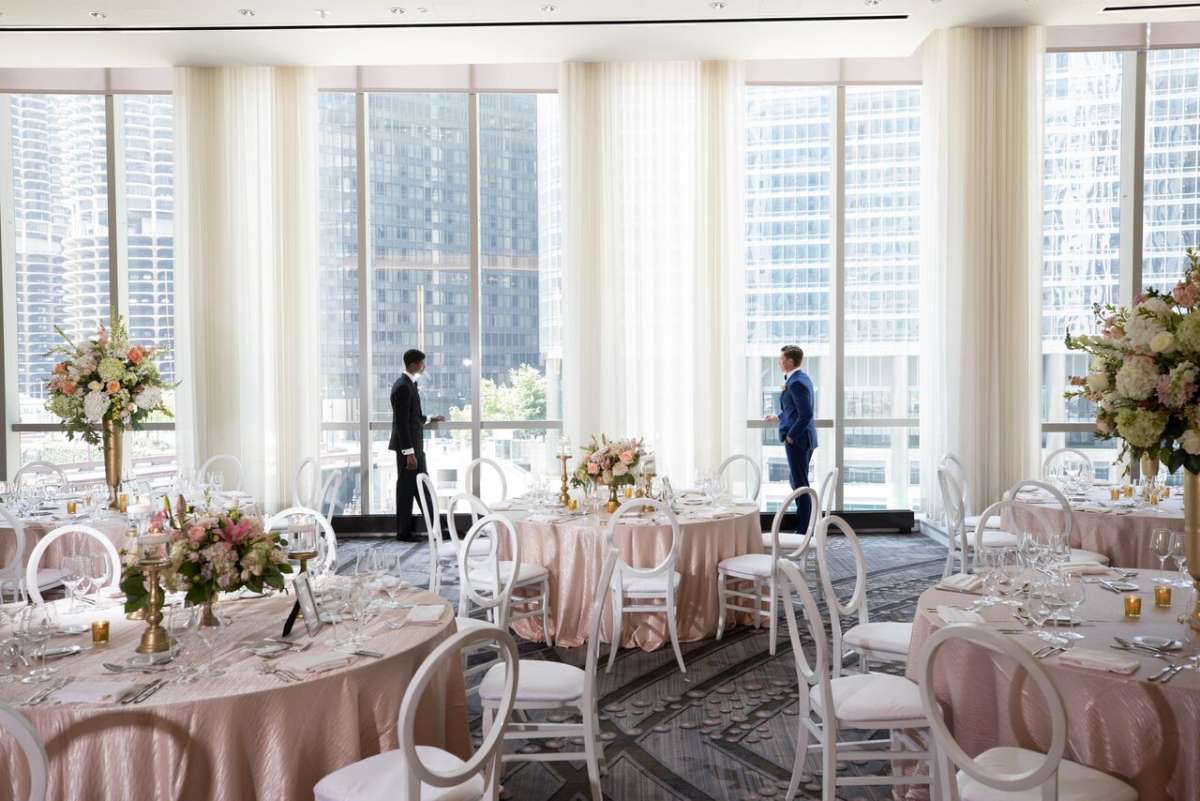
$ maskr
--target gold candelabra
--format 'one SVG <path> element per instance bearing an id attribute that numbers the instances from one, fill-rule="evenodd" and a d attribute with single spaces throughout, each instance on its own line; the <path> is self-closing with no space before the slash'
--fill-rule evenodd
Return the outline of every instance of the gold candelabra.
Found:
<path id="1" fill-rule="evenodd" d="M 570 459 L 570 455 L 566 453 L 562 453 L 557 456 L 561 463 L 561 488 L 559 498 L 559 502 L 563 507 L 568 507 L 571 500 L 568 487 L 568 478 L 567 463 Z"/>
<path id="2" fill-rule="evenodd" d="M 166 630 L 161 626 L 163 601 L 163 593 L 159 581 L 159 569 L 167 564 L 167 559 L 149 561 L 141 559 L 140 564 L 148 585 L 149 594 L 145 609 L 145 619 L 147 626 L 135 651 L 140 654 L 150 655 L 168 651 L 170 647 L 170 639 Z"/>

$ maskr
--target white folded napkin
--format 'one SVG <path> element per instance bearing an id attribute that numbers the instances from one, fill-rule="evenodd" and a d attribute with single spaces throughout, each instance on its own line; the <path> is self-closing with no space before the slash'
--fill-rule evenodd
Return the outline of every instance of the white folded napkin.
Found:
<path id="1" fill-rule="evenodd" d="M 1073 648 L 1059 654 L 1059 661 L 1083 668 L 1128 675 L 1137 671 L 1140 664 L 1136 659 L 1118 654 L 1087 648 Z"/>
<path id="2" fill-rule="evenodd" d="M 981 588 L 983 584 L 982 578 L 978 575 L 963 573 L 958 573 L 945 578 L 936 585 L 936 588 L 962 591 L 973 592 Z"/>
<path id="3" fill-rule="evenodd" d="M 419 605 L 410 608 L 405 622 L 411 624 L 434 624 L 440 621 L 445 608 L 440 605 Z"/>
<path id="4" fill-rule="evenodd" d="M 115 678 L 111 679 L 90 679 L 74 681 L 66 686 L 53 692 L 50 696 L 50 700 L 65 703 L 110 703 L 119 700 L 124 694 L 135 686 L 138 682 L 127 679 Z"/>
<path id="5" fill-rule="evenodd" d="M 938 606 L 936 610 L 938 615 L 946 624 L 969 623 L 981 623 L 985 622 L 983 617 L 974 611 L 950 606 Z"/>
<path id="6" fill-rule="evenodd" d="M 283 667 L 293 671 L 313 673 L 318 673 L 344 666 L 351 664 L 354 660 L 352 656 L 337 653 L 323 652 L 316 652 L 297 655 L 283 660 Z"/>
<path id="7" fill-rule="evenodd" d="M 1106 575 L 1110 572 L 1108 567 L 1092 560 L 1083 560 L 1068 563 L 1059 567 L 1060 572 L 1075 575 Z"/>

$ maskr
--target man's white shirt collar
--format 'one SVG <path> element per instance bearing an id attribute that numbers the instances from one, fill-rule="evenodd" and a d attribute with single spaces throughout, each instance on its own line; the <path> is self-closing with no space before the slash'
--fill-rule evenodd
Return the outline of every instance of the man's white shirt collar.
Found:
<path id="1" fill-rule="evenodd" d="M 409 378 L 412 382 L 417 383 L 421 374 L 413 374 L 406 371 L 404 372 Z"/>
<path id="2" fill-rule="evenodd" d="M 784 379 L 785 383 L 795 374 L 800 372 L 801 367 L 797 367 L 786 373 Z"/>

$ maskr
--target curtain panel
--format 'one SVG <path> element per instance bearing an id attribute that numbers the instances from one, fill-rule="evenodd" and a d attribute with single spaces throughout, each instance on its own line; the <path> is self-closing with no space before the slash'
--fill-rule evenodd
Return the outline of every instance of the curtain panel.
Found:
<path id="1" fill-rule="evenodd" d="M 712 470 L 745 439 L 744 322 L 742 280 L 742 210 L 743 72 L 739 62 L 675 62 L 667 63 L 564 63 L 559 83 L 562 124 L 564 235 L 564 427 L 577 443 L 599 434 L 645 436 L 657 453 L 659 471 L 689 482 L 696 470 Z"/>
<path id="2" fill-rule="evenodd" d="M 246 488 L 273 511 L 289 503 L 293 471 L 304 458 L 318 455 L 320 431 L 320 387 L 311 378 L 311 365 L 319 363 L 317 121 L 317 89 L 312 68 L 245 67 L 176 69 L 175 95 L 180 216 L 186 223 L 177 235 L 176 287 L 180 385 L 177 435 L 181 468 L 193 468 L 213 454 L 233 454 L 243 462 Z"/>
<path id="3" fill-rule="evenodd" d="M 1038 474 L 1039 463 L 1041 200 L 1043 31 L 1031 28 L 959 28 L 934 32 L 924 45 L 922 182 L 921 459 L 922 505 L 926 512 L 938 516 L 943 508 L 935 472 L 944 454 L 957 454 L 967 471 L 977 506 L 992 502 L 1015 481 Z"/>

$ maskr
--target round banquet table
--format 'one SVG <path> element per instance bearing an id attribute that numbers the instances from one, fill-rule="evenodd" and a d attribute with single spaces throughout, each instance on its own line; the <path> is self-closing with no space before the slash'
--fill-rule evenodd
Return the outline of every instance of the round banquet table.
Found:
<path id="1" fill-rule="evenodd" d="M 1108 557 L 1112 565 L 1129 568 L 1159 568 L 1160 564 L 1150 547 L 1152 532 L 1160 528 L 1183 530 L 1183 492 L 1176 491 L 1167 499 L 1154 506 L 1135 498 L 1111 502 L 1107 485 L 1091 488 L 1085 498 L 1071 499 L 1073 526 L 1070 546 L 1098 552 Z M 1043 524 L 1060 529 L 1065 525 L 1062 507 L 1047 494 L 1023 493 L 1021 497 L 1026 502 L 1016 516 L 1017 526 L 1022 527 L 1022 514 L 1032 514 Z"/>
<path id="2" fill-rule="evenodd" d="M 256 799 L 311 801 L 314 785 L 326 774 L 363 758 L 397 747 L 397 717 L 404 691 L 424 658 L 457 629 L 449 605 L 438 597 L 421 590 L 402 600 L 446 606 L 441 619 L 434 625 L 409 625 L 393 632 L 383 624 L 406 613 L 388 611 L 367 625 L 367 649 L 385 653 L 384 658 L 355 657 L 351 664 L 292 683 L 258 672 L 262 661 L 239 646 L 247 642 L 279 635 L 292 603 L 292 595 L 221 601 L 222 613 L 234 617 L 229 630 L 221 635 L 217 664 L 225 673 L 189 684 L 171 683 L 140 704 L 48 702 L 19 709 L 29 718 L 45 742 L 50 759 L 49 799 L 76 801 L 131 799 L 252 801 Z M 465 758 L 471 753 L 462 672 L 448 669 L 428 689 L 417 719 L 419 743 L 443 747 Z M 144 682 L 153 676 L 108 673 L 102 662 L 121 662 L 132 653 L 145 624 L 126 620 L 117 606 L 100 612 L 111 620 L 110 644 L 56 661 L 59 676 Z M 0 770 L 14 778 L 21 794 L 28 791 L 28 775 L 23 758 L 6 744 L 0 752 Z M 45 684 L 0 683 L 0 701 L 14 705 L 24 701 Z M 277 665 L 327 652 L 332 633 L 327 625 L 318 632 L 310 650 L 277 658 Z M 11 799 L 14 781 L 0 781 L 0 797 Z M 90 634 L 57 639 L 53 643 L 90 641 Z M 308 635 L 293 633 L 291 640 L 306 641 Z"/>
<path id="3" fill-rule="evenodd" d="M 103 513 L 95 517 L 58 515 L 33 517 L 22 519 L 25 532 L 25 551 L 20 557 L 21 564 L 26 564 L 36 543 L 51 531 L 64 525 L 75 524 L 93 527 L 105 535 L 118 550 L 124 547 L 126 534 L 129 528 L 128 519 L 123 515 Z M 15 534 L 11 528 L 0 526 L 0 565 L 7 567 L 17 555 Z M 47 549 L 40 563 L 40 570 L 57 569 L 66 553 L 64 540 L 58 540 Z M 77 541 L 89 552 L 100 553 L 100 547 L 94 541 L 80 537 Z"/>
<path id="4" fill-rule="evenodd" d="M 521 562 L 546 566 L 550 575 L 550 620 L 555 645 L 572 647 L 584 644 L 596 585 L 603 563 L 603 542 L 610 515 L 601 513 L 600 517 L 553 513 L 526 513 L 510 510 L 501 512 L 516 523 Z M 676 605 L 679 640 L 694 641 L 715 636 L 718 616 L 717 565 L 721 560 L 742 554 L 763 552 L 758 506 L 739 506 L 726 509 L 696 509 L 679 513 L 680 543 L 675 569 L 682 575 Z M 626 514 L 614 533 L 614 542 L 626 563 L 641 567 L 653 567 L 668 555 L 671 543 L 671 529 L 664 516 Z M 662 614 L 625 613 L 621 647 L 654 650 L 669 642 L 665 618 Z M 543 640 L 540 616 L 514 622 L 513 627 L 524 639 Z M 604 642 L 612 642 L 611 608 L 606 608 L 600 636 Z"/>
<path id="5" fill-rule="evenodd" d="M 1078 617 L 1091 624 L 1073 629 L 1086 637 L 1073 645 L 1132 658 L 1141 663 L 1135 674 L 1124 675 L 1072 666 L 1052 657 L 1040 661 L 1060 694 L 1067 715 L 1068 736 L 1066 757 L 1118 777 L 1137 788 L 1140 801 L 1195 801 L 1200 795 L 1200 672 L 1185 670 L 1163 685 L 1146 680 L 1167 664 L 1151 655 L 1110 649 L 1114 636 L 1153 635 L 1186 639 L 1186 626 L 1175 620 L 1185 609 L 1188 591 L 1175 588 L 1171 610 L 1154 607 L 1152 578 L 1175 573 L 1143 570 L 1137 578 L 1143 600 L 1141 620 L 1123 618 L 1123 597 L 1090 583 Z M 994 746 L 1015 745 L 1044 751 L 1048 745 L 1050 724 L 1038 689 L 1030 685 L 1028 675 L 1012 661 L 972 645 L 951 642 L 939 654 L 934 678 L 936 695 L 945 706 L 948 723 L 964 750 L 973 755 Z M 962 593 L 929 589 L 920 597 L 911 644 L 908 677 L 918 681 L 918 655 L 925 640 L 944 623 L 934 610 L 938 605 L 963 606 L 972 599 Z M 1015 626 L 1011 607 L 997 606 L 979 610 L 989 625 Z M 1032 652 L 1043 644 L 1032 635 L 1013 635 L 1021 646 Z"/>

